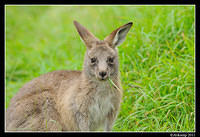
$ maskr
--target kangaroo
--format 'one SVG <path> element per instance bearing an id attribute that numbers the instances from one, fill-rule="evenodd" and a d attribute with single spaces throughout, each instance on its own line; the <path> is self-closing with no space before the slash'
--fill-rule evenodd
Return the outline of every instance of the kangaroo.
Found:
<path id="1" fill-rule="evenodd" d="M 117 46 L 121 44 L 125 39 L 126 36 L 132 25 L 132 22 L 126 24 L 118 28 L 108 35 L 104 40 L 100 40 L 78 22 L 74 20 L 74 24 L 80 36 L 87 48 L 84 59 L 83 70 L 81 71 L 72 71 L 62 70 L 50 72 L 42 75 L 25 84 L 11 100 L 6 113 L 6 130 L 9 131 L 93 131 L 101 129 L 107 131 L 111 131 L 119 110 L 122 96 L 122 89 L 120 83 L 120 78 L 118 57 Z"/>

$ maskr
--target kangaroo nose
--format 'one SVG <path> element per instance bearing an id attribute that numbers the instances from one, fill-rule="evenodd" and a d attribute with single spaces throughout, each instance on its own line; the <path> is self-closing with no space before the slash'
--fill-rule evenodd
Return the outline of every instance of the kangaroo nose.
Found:
<path id="1" fill-rule="evenodd" d="M 105 75 L 106 77 L 107 72 L 103 71 L 98 73 L 100 74 L 99 75 L 103 78 Z"/>

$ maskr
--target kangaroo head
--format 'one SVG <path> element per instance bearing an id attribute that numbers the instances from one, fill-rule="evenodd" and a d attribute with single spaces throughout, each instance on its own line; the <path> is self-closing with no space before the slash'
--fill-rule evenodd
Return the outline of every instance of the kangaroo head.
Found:
<path id="1" fill-rule="evenodd" d="M 87 48 L 86 55 L 85 53 L 84 67 L 83 71 L 88 77 L 97 79 L 98 80 L 103 81 L 110 77 L 113 78 L 118 74 L 118 55 L 116 47 L 122 43 L 125 39 L 126 35 L 130 29 L 132 25 L 132 22 L 131 22 L 120 27 L 115 30 L 103 40 L 100 40 L 97 38 L 90 32 L 84 27 L 76 21 L 74 21 L 74 24 L 80 36 L 84 42 Z"/>

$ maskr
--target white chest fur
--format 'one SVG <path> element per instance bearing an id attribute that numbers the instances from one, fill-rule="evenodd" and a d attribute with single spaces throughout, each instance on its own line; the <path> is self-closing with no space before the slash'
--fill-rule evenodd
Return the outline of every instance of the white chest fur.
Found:
<path id="1" fill-rule="evenodd" d="M 106 118 L 108 114 L 114 107 L 113 103 L 112 103 L 111 99 L 113 96 L 112 92 L 113 92 L 109 84 L 110 83 L 106 83 L 99 86 L 97 86 L 94 96 L 92 97 L 93 99 L 92 103 L 89 108 L 90 115 L 90 119 L 91 123 L 90 126 L 92 129 L 95 129 L 104 125 L 106 120 Z"/>

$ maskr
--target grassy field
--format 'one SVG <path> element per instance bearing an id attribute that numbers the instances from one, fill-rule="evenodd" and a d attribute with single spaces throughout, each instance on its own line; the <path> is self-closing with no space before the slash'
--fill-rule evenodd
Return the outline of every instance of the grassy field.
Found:
<path id="1" fill-rule="evenodd" d="M 124 92 L 123 99 L 120 112 L 112 130 L 115 131 L 195 131 L 195 102 L 194 73 L 194 43 L 194 31 L 195 27 L 194 14 L 194 6 L 7 6 L 6 11 L 6 109 L 10 100 L 25 83 L 38 76 L 45 73 L 56 70 L 82 70 L 84 53 L 86 49 L 74 27 L 73 20 L 77 20 L 102 40 L 106 36 L 113 30 L 122 25 L 132 20 L 133 26 L 129 33 L 125 42 L 118 47 L 119 51 L 121 79 Z"/>

